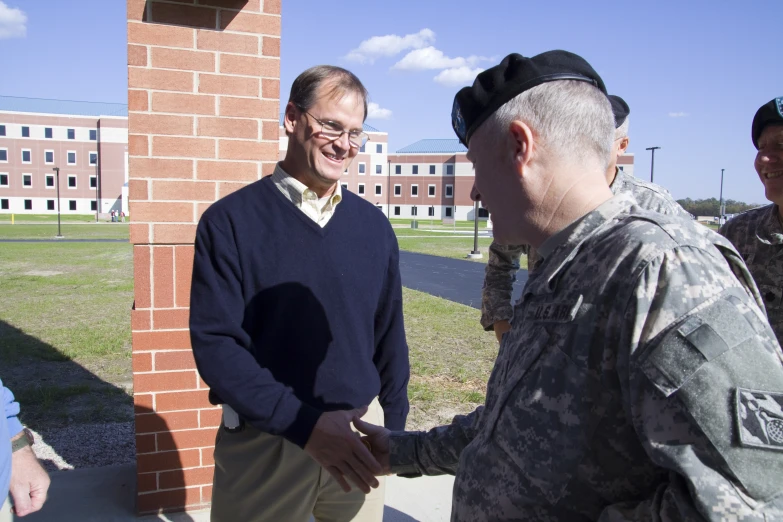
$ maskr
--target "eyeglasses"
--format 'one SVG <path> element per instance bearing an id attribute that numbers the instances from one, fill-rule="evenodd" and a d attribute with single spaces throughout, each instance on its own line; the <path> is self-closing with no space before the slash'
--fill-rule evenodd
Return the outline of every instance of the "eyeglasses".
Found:
<path id="1" fill-rule="evenodd" d="M 364 146 L 369 139 L 369 135 L 362 131 L 348 131 L 335 122 L 329 121 L 323 121 L 317 118 L 305 110 L 300 109 L 314 120 L 321 125 L 321 130 L 317 133 L 321 136 L 331 141 L 339 140 L 343 134 L 347 134 L 350 146 L 356 148 L 360 148 Z"/>

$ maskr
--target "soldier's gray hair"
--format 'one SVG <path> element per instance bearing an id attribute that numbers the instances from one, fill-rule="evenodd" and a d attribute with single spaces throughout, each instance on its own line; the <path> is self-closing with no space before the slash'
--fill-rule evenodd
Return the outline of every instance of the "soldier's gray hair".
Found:
<path id="1" fill-rule="evenodd" d="M 622 125 L 615 130 L 615 140 L 628 137 L 629 121 L 629 117 L 626 118 Z"/>
<path id="2" fill-rule="evenodd" d="M 508 136 L 509 125 L 516 120 L 524 121 L 532 128 L 540 145 L 547 153 L 578 160 L 592 160 L 597 159 L 604 168 L 608 167 L 615 135 L 614 119 L 608 98 L 597 88 L 583 81 L 565 80 L 544 83 L 520 94 L 502 106 L 485 122 L 494 135 Z"/>

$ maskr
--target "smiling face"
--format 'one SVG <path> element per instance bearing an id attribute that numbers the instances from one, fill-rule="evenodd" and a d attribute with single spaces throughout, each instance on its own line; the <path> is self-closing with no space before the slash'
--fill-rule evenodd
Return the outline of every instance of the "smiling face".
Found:
<path id="1" fill-rule="evenodd" d="M 767 199 L 783 207 L 783 125 L 768 125 L 761 134 L 758 141 L 759 148 L 754 165 L 765 188 L 765 195 Z"/>
<path id="2" fill-rule="evenodd" d="M 334 188 L 353 159 L 358 154 L 359 149 L 350 145 L 347 132 L 334 141 L 325 137 L 321 134 L 322 126 L 320 122 L 329 122 L 347 131 L 362 131 L 364 116 L 364 99 L 357 93 L 351 92 L 333 93 L 326 82 L 319 87 L 315 103 L 305 112 L 289 102 L 286 108 L 285 124 L 289 137 L 289 147 L 285 162 L 286 171 L 316 192 L 330 191 Z"/>

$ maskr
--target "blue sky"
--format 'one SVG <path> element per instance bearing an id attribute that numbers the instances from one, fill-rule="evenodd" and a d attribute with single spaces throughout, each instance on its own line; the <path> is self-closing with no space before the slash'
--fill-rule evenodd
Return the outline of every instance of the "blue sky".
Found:
<path id="1" fill-rule="evenodd" d="M 754 148 L 749 138 L 752 117 L 759 106 L 783 92 L 783 69 L 780 65 L 781 42 L 774 22 L 780 18 L 780 0 L 742 2 L 672 1 L 644 2 L 568 1 L 551 2 L 512 0 L 476 1 L 369 1 L 338 5 L 312 0 L 283 0 L 281 91 L 285 99 L 295 75 L 312 65 L 326 63 L 344 66 L 355 72 L 367 86 L 381 118 L 368 119 L 368 123 L 389 133 L 391 151 L 423 138 L 452 138 L 448 116 L 459 77 L 467 78 L 479 68 L 487 68 L 512 51 L 529 56 L 551 49 L 565 49 L 584 56 L 602 76 L 610 92 L 624 97 L 631 107 L 630 150 L 636 154 L 636 176 L 649 180 L 650 154 L 645 147 L 660 146 L 655 159 L 655 181 L 667 187 L 677 198 L 719 197 L 720 169 L 725 168 L 724 197 L 763 204 L 763 190 L 753 168 Z M 4 0 L 0 4 L 0 51 L 4 71 L 0 94 L 23 96 L 115 102 L 126 102 L 125 1 L 119 0 Z M 24 34 L 18 34 L 19 21 L 9 9 L 20 9 L 26 18 Z"/>

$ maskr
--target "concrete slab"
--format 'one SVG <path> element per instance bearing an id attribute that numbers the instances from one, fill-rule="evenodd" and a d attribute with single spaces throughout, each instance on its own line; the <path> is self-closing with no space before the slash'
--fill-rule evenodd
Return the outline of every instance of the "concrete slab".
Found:
<path id="1" fill-rule="evenodd" d="M 47 503 L 40 512 L 22 518 L 14 517 L 15 522 L 148 522 L 158 521 L 179 522 L 209 522 L 209 511 L 155 515 L 136 518 L 135 510 L 136 472 L 134 464 L 110 467 L 62 471 L 51 473 L 52 482 Z M 384 514 L 384 522 L 448 522 L 450 514 L 453 476 L 406 479 L 389 476 L 386 492 L 386 508 Z"/>

